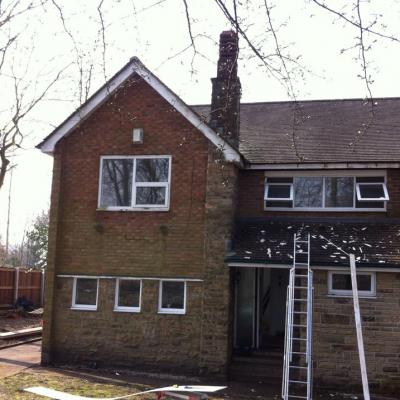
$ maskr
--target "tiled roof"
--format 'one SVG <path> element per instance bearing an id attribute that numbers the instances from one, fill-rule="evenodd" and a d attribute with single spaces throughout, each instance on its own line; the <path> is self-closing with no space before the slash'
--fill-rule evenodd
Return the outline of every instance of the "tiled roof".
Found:
<path id="1" fill-rule="evenodd" d="M 400 98 L 374 99 L 374 113 L 371 117 L 371 105 L 360 99 L 304 101 L 295 102 L 241 103 L 240 122 L 240 151 L 250 163 L 289 163 L 308 162 L 312 163 L 331 162 L 400 162 Z M 209 113 L 209 106 L 193 106 L 194 110 L 207 117 Z M 296 154 L 294 143 L 297 149 L 300 159 Z"/>
<path id="2" fill-rule="evenodd" d="M 400 219 L 371 218 L 367 220 L 359 218 L 344 218 L 339 220 L 331 217 L 321 218 L 302 218 L 277 217 L 265 219 L 237 220 L 232 251 L 227 258 L 228 261 L 255 263 L 292 264 L 294 232 L 311 233 L 311 248 L 310 255 L 311 265 L 349 265 L 348 258 L 338 247 L 347 253 L 354 253 L 358 266 L 381 267 L 400 267 Z"/>

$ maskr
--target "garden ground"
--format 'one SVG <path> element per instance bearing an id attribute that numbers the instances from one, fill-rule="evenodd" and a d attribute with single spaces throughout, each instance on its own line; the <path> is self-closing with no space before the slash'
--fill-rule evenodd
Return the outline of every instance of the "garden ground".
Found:
<path id="1" fill-rule="evenodd" d="M 148 374 L 136 374 L 126 371 L 96 370 L 76 370 L 72 371 L 67 368 L 43 368 L 39 366 L 40 343 L 34 343 L 15 347 L 10 349 L 0 350 L 0 373 L 3 371 L 3 378 L 0 374 L 0 399 L 5 400 L 15 399 L 20 400 L 39 400 L 45 398 L 32 394 L 23 392 L 23 389 L 32 386 L 43 386 L 75 394 L 92 397 L 110 397 L 129 394 L 139 391 L 176 384 L 199 384 L 199 381 L 191 381 L 184 378 L 170 377 L 164 375 Z M 219 384 L 228 385 L 227 389 L 211 397 L 210 400 L 279 400 L 280 388 L 267 385 L 254 383 L 220 382 L 211 382 L 205 381 L 206 384 Z M 362 395 L 352 394 L 340 394 L 333 391 L 325 391 L 315 396 L 313 400 L 362 400 Z M 146 400 L 155 399 L 154 394 L 140 396 L 140 399 Z M 380 400 L 395 400 L 391 398 L 379 397 Z"/>

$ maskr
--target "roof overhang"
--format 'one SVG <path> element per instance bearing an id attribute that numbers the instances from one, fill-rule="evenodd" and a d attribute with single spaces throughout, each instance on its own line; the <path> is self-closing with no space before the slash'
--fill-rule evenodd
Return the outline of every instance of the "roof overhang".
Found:
<path id="1" fill-rule="evenodd" d="M 252 268 L 262 268 L 285 269 L 291 269 L 293 266 L 293 264 L 278 263 L 252 262 L 229 261 L 227 264 L 229 267 Z M 360 272 L 366 271 L 387 272 L 387 273 L 394 272 L 400 272 L 400 265 L 395 265 L 382 267 L 376 264 L 372 264 L 370 265 L 357 265 L 357 271 Z M 350 265 L 341 265 L 331 264 L 329 265 L 312 265 L 311 268 L 313 270 L 335 270 L 342 271 L 350 269 Z"/>
<path id="2" fill-rule="evenodd" d="M 145 81 L 161 96 L 182 115 L 209 140 L 219 149 L 224 156 L 226 161 L 241 163 L 241 157 L 240 153 L 225 141 L 212 129 L 208 125 L 192 108 L 187 105 L 170 89 L 163 83 L 150 71 L 145 66 L 137 57 L 133 57 L 124 67 L 77 110 L 72 114 L 46 138 L 37 146 L 43 152 L 49 154 L 53 154 L 56 144 L 64 137 L 73 131 L 82 121 L 86 119 L 101 105 L 125 82 L 133 75 L 137 74 Z"/>
<path id="3" fill-rule="evenodd" d="M 245 166 L 245 169 L 258 170 L 313 170 L 336 169 L 379 169 L 400 168 L 400 162 L 344 162 L 333 163 L 328 162 L 329 163 L 285 163 L 263 164 L 250 164 Z"/>

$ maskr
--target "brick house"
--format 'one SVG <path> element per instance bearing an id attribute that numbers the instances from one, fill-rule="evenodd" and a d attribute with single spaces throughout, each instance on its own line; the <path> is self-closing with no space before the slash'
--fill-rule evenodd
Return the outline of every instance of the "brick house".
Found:
<path id="1" fill-rule="evenodd" d="M 49 256 L 46 283 L 42 362 L 113 366 L 191 374 L 280 381 L 285 325 L 286 289 L 293 260 L 293 233 L 306 232 L 311 235 L 310 261 L 314 273 L 313 352 L 315 381 L 325 384 L 354 385 L 360 380 L 348 260 L 340 249 L 356 255 L 368 373 L 371 384 L 378 389 L 400 388 L 400 142 L 397 138 L 400 122 L 400 99 L 377 99 L 374 112 L 361 99 L 240 104 L 240 82 L 237 76 L 237 40 L 232 32 L 222 33 L 217 78 L 213 79 L 212 105 L 187 106 L 135 57 L 37 147 L 54 157 L 49 240 Z"/>

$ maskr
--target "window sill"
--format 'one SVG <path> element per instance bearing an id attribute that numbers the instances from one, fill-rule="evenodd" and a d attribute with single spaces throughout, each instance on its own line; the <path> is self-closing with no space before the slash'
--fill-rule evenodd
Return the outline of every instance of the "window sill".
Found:
<path id="1" fill-rule="evenodd" d="M 144 212 L 167 212 L 171 209 L 168 207 L 121 207 L 117 207 L 115 208 L 97 208 L 96 211 L 115 212 L 137 212 L 135 211 Z"/>
<path id="2" fill-rule="evenodd" d="M 83 306 L 73 306 L 69 309 L 73 310 L 86 311 L 97 311 L 97 306 L 95 307 L 85 306 L 87 307 Z"/>
<path id="3" fill-rule="evenodd" d="M 158 314 L 165 314 L 178 315 L 182 315 L 186 314 L 186 311 L 184 310 L 173 309 L 169 310 L 160 310 L 159 309 Z"/>
<path id="4" fill-rule="evenodd" d="M 330 298 L 342 298 L 353 299 L 353 298 L 352 294 L 328 294 L 327 297 Z M 359 297 L 361 299 L 377 299 L 377 297 L 374 293 L 374 295 L 369 295 L 359 294 L 358 298 Z"/>
<path id="5" fill-rule="evenodd" d="M 371 208 L 367 208 L 363 209 L 359 208 L 340 208 L 336 209 L 332 208 L 295 208 L 275 207 L 264 207 L 264 211 L 274 211 L 297 212 L 323 212 L 327 213 L 334 212 L 332 213 L 343 212 L 353 213 L 368 212 L 387 212 L 387 209 L 383 209 L 381 208 L 377 209 Z"/>
<path id="6" fill-rule="evenodd" d="M 113 312 L 133 313 L 139 313 L 141 312 L 140 308 L 114 308 Z"/>

